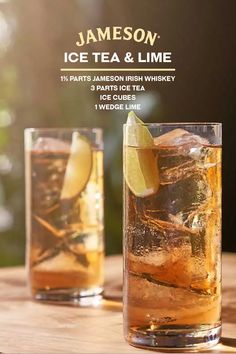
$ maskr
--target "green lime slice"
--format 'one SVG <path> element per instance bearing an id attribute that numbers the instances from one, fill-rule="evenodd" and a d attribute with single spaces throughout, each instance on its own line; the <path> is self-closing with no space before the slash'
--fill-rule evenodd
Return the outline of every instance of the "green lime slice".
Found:
<path id="1" fill-rule="evenodd" d="M 78 132 L 73 133 L 70 155 L 67 165 L 64 180 L 63 187 L 61 193 L 61 200 L 71 199 L 79 195 L 83 190 L 85 188 L 90 176 L 92 168 L 92 150 L 91 146 L 89 142 L 86 138 L 79 135 Z"/>
<path id="2" fill-rule="evenodd" d="M 145 197 L 154 194 L 158 191 L 160 183 L 159 178 L 159 174 L 157 160 L 157 154 L 153 152 L 154 141 L 152 136 L 148 129 L 140 119 L 136 116 L 134 112 L 130 112 L 128 116 L 127 123 L 125 127 L 124 138 L 124 175 L 126 183 L 135 196 L 140 197 Z"/>

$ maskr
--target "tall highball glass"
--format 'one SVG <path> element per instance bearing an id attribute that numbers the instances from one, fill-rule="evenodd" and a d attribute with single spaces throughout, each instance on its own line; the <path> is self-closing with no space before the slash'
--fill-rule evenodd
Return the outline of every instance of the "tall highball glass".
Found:
<path id="1" fill-rule="evenodd" d="M 132 345 L 145 348 L 184 349 L 199 349 L 209 347 L 217 343 L 221 333 L 221 149 L 221 123 L 207 123 L 141 124 L 124 124 L 124 329 L 126 340 Z"/>
<path id="2" fill-rule="evenodd" d="M 27 252 L 26 259 L 29 277 L 29 284 L 32 295 L 36 300 L 59 301 L 75 301 L 85 304 L 91 301 L 84 301 L 101 295 L 103 291 L 103 272 L 104 252 L 103 229 L 103 149 L 102 130 L 93 128 L 69 129 L 53 129 L 25 129 L 25 136 L 26 218 L 27 234 Z"/>

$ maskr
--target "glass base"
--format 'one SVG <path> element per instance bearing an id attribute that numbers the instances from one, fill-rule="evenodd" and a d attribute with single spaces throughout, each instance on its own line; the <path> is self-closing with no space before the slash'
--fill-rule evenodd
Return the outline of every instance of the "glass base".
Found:
<path id="1" fill-rule="evenodd" d="M 134 330 L 130 331 L 128 337 L 127 335 L 127 340 L 130 345 L 146 349 L 161 349 L 171 351 L 171 350 L 180 351 L 184 351 L 204 349 L 211 347 L 215 345 L 219 342 L 221 334 L 221 326 L 219 326 L 214 328 L 206 330 L 200 330 L 190 331 L 189 329 L 183 330 L 166 330 L 149 332 L 140 330 Z"/>
<path id="2" fill-rule="evenodd" d="M 103 289 L 102 287 L 95 288 L 86 290 L 78 289 L 53 289 L 47 290 L 43 289 L 39 289 L 33 294 L 34 300 L 50 303 L 65 304 L 69 303 L 73 305 L 86 306 L 95 306 L 100 303 L 102 299 Z"/>

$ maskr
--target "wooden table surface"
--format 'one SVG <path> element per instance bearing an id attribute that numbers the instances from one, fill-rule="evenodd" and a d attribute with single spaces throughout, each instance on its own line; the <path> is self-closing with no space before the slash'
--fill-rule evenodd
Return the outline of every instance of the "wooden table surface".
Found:
<path id="1" fill-rule="evenodd" d="M 95 308 L 81 308 L 73 306 L 52 305 L 32 302 L 27 292 L 24 267 L 10 268 L 1 268 L 0 273 L 0 353 L 32 354 L 45 353 L 45 354 L 58 353 L 68 354 L 72 353 L 85 354 L 96 353 L 103 354 L 154 353 L 154 352 L 135 348 L 128 345 L 123 339 L 121 294 L 122 280 L 122 261 L 120 255 L 106 258 L 106 288 L 105 295 L 111 299 L 103 300 L 100 306 Z M 210 353 L 236 353 L 236 254 L 223 254 L 223 335 L 221 343 L 212 349 L 203 352 Z"/>

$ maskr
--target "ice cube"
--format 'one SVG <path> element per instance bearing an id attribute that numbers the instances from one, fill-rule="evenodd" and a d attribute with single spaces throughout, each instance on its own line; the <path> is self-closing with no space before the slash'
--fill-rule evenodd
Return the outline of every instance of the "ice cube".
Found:
<path id="1" fill-rule="evenodd" d="M 202 318 L 202 314 L 210 310 L 213 315 L 215 311 L 218 314 L 216 303 L 210 296 L 205 296 L 194 291 L 188 289 L 169 286 L 165 286 L 155 283 L 144 277 L 137 275 L 129 275 L 128 291 L 130 304 L 130 313 L 135 319 L 135 323 L 139 323 L 143 325 L 144 320 L 146 320 L 147 324 L 155 324 L 163 323 L 165 318 L 169 321 L 177 319 L 184 324 L 186 320 L 193 319 L 193 324 L 197 317 Z"/>
<path id="2" fill-rule="evenodd" d="M 185 135 L 190 133 L 189 132 L 183 129 L 174 129 L 174 130 L 154 138 L 154 144 L 156 145 L 160 145 L 167 146 L 174 145 L 178 144 L 179 139 Z"/>
<path id="3" fill-rule="evenodd" d="M 170 171 L 166 171 L 164 175 L 164 172 L 161 180 L 165 183 L 157 194 L 144 200 L 142 206 L 138 209 L 139 215 L 145 214 L 144 217 L 152 219 L 160 219 L 164 221 L 170 221 L 174 224 L 173 215 L 184 223 L 188 216 L 188 214 L 199 208 L 206 201 L 209 196 L 209 188 L 204 178 L 198 173 L 191 174 L 187 177 Z"/>
<path id="4" fill-rule="evenodd" d="M 158 149 L 158 161 L 160 173 L 160 181 L 161 185 L 174 183 L 199 173 L 199 168 L 204 167 L 205 158 L 208 152 L 208 141 L 200 136 L 192 134 L 185 130 L 181 129 L 175 129 L 154 139 L 155 144 Z"/>
<path id="5" fill-rule="evenodd" d="M 36 141 L 34 145 L 32 150 L 35 151 L 49 151 L 56 152 L 60 151 L 65 152 L 70 152 L 70 144 L 61 140 L 53 138 L 47 137 L 39 137 Z"/>
<path id="6" fill-rule="evenodd" d="M 35 270 L 50 271 L 57 271 L 65 272 L 72 271 L 87 272 L 87 268 L 82 265 L 78 261 L 77 257 L 71 253 L 62 251 L 54 257 L 51 258 L 44 261 L 39 264 L 34 268 Z"/>
<path id="7" fill-rule="evenodd" d="M 173 130 L 158 137 L 154 138 L 154 143 L 155 145 L 166 146 L 176 146 L 188 144 L 199 144 L 203 145 L 208 143 L 207 139 L 201 137 L 197 135 L 189 133 L 189 132 L 183 129 L 178 129 Z"/>

